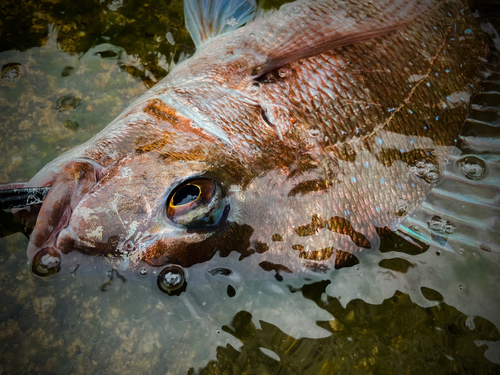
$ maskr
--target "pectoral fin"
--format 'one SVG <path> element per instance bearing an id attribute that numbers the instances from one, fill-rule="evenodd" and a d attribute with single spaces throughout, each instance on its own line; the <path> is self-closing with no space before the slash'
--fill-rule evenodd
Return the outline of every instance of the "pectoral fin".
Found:
<path id="1" fill-rule="evenodd" d="M 441 249 L 451 251 L 472 250 L 500 252 L 500 142 L 500 129 L 496 116 L 490 115 L 499 110 L 494 98 L 489 105 L 488 99 L 498 96 L 496 87 L 500 86 L 499 74 L 492 74 L 485 84 L 485 88 L 490 87 L 491 91 L 484 90 L 473 99 L 472 106 L 457 143 L 457 147 L 450 156 L 436 187 L 431 190 L 424 203 L 415 210 L 398 228 L 398 232 L 433 245 Z"/>

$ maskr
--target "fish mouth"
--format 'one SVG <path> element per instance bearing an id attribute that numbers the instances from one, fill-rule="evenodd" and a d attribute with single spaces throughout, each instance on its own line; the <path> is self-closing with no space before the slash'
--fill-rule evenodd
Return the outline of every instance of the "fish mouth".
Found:
<path id="1" fill-rule="evenodd" d="M 103 167 L 91 160 L 82 159 L 68 162 L 62 165 L 56 174 L 51 170 L 51 176 L 45 176 L 47 186 L 51 186 L 48 194 L 39 212 L 34 229 L 30 237 L 27 252 L 34 273 L 40 276 L 46 276 L 57 272 L 60 268 L 60 260 L 61 252 L 68 252 L 73 250 L 65 246 L 64 249 L 57 246 L 58 234 L 69 225 L 72 212 L 85 195 L 94 187 L 103 175 Z M 16 216 L 22 217 L 23 213 L 19 211 Z"/>

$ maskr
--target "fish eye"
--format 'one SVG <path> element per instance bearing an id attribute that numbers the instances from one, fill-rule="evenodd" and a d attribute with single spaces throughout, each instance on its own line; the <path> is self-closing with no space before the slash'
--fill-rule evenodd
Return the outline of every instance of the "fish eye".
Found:
<path id="1" fill-rule="evenodd" d="M 172 222 L 190 229 L 201 229 L 217 225 L 220 221 L 224 213 L 224 201 L 221 188 L 214 180 L 203 178 L 186 181 L 176 187 L 167 200 L 167 216 Z"/>

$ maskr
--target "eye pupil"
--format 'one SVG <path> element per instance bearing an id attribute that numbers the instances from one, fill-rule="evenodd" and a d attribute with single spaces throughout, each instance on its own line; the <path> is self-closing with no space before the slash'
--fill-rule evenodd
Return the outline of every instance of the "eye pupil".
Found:
<path id="1" fill-rule="evenodd" d="M 187 204 L 192 202 L 196 200 L 199 196 L 201 192 L 200 188 L 196 185 L 186 185 L 180 189 L 176 192 L 172 199 L 172 206 L 179 206 Z"/>
<path id="2" fill-rule="evenodd" d="M 225 200 L 220 187 L 214 180 L 206 178 L 200 178 L 186 181 L 178 186 L 167 199 L 166 204 L 166 215 L 171 222 L 179 226 L 192 230 L 199 229 L 212 228 L 222 221 L 226 209 Z"/>

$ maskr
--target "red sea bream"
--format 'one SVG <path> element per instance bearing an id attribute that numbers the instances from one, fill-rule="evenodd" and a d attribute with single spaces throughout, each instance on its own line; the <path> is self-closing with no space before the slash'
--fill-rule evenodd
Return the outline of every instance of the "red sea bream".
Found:
<path id="1" fill-rule="evenodd" d="M 296 1 L 269 12 L 261 12 L 253 0 L 185 0 L 186 25 L 196 45 L 196 53 L 138 99 L 94 138 L 54 159 L 29 182 L 30 186 L 52 186 L 40 211 L 28 246 L 28 257 L 40 274 L 57 267 L 62 254 L 75 250 L 92 255 L 126 258 L 131 269 L 145 262 L 151 266 L 173 264 L 188 267 L 211 259 L 218 251 L 223 257 L 236 250 L 243 257 L 259 252 L 263 259 L 263 268 L 277 266 L 264 260 L 280 254 L 288 271 L 307 266 L 339 264 L 353 254 L 376 247 L 383 233 L 396 230 L 436 184 L 468 113 L 469 101 L 477 90 L 483 64 L 488 51 L 485 38 L 465 2 L 426 0 L 358 0 Z M 30 216 L 26 209 L 17 216 Z"/>

